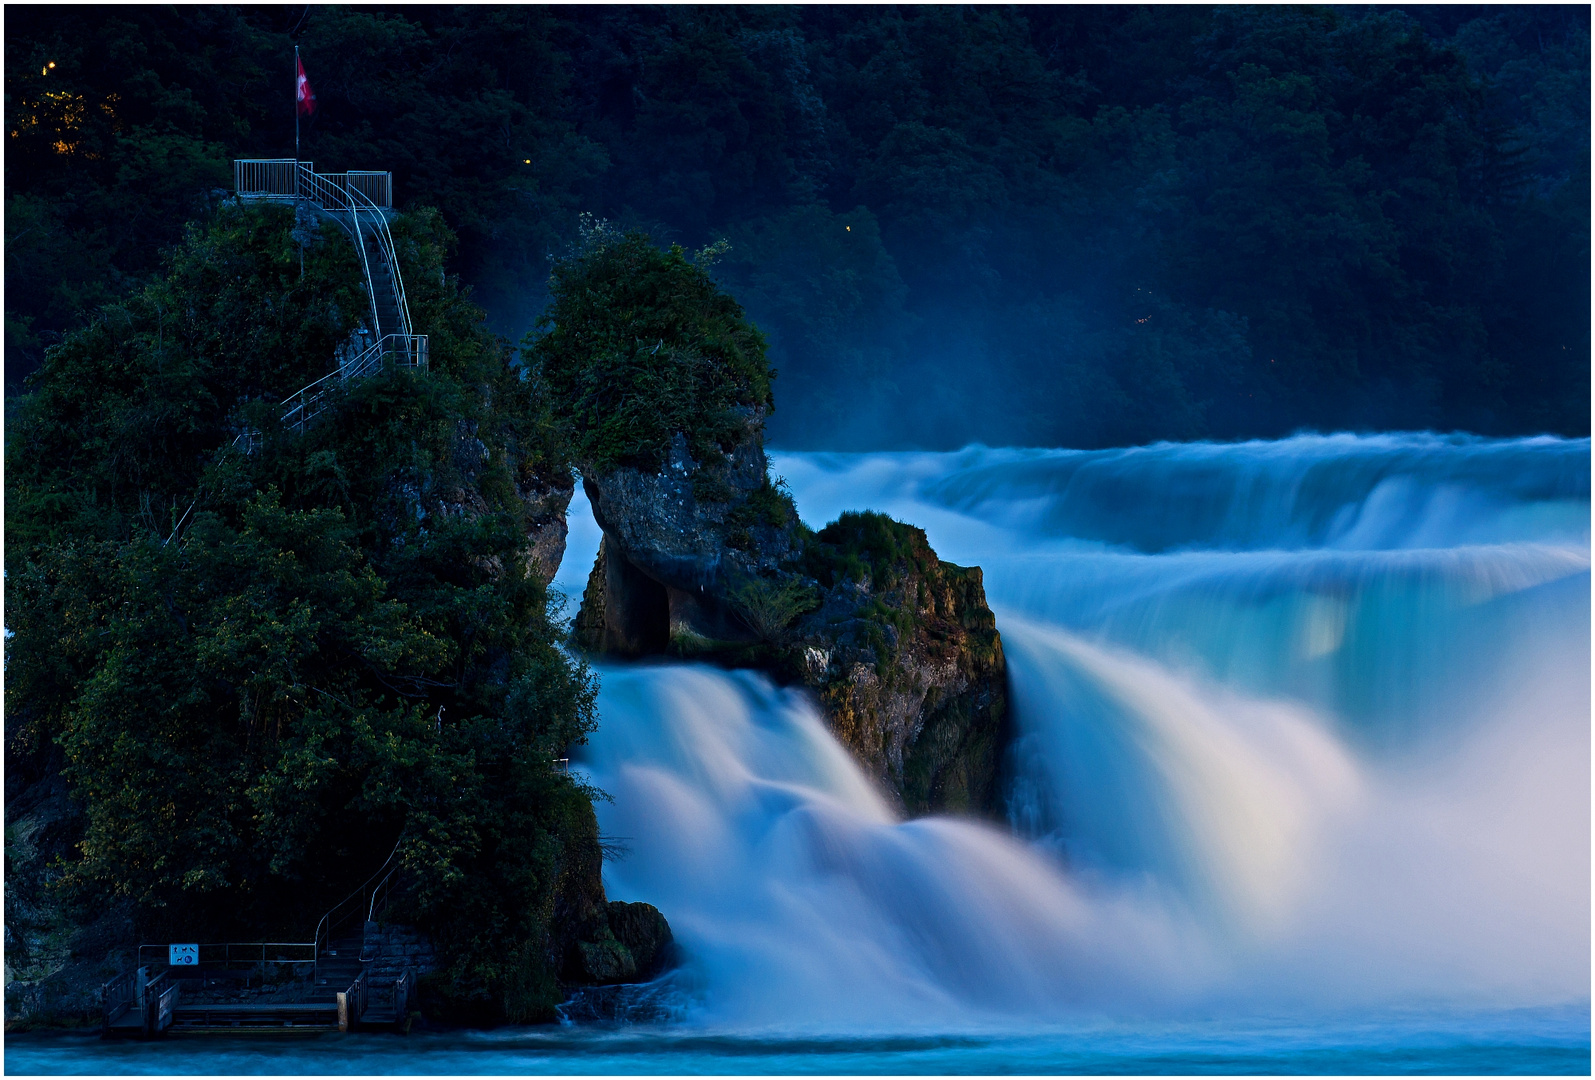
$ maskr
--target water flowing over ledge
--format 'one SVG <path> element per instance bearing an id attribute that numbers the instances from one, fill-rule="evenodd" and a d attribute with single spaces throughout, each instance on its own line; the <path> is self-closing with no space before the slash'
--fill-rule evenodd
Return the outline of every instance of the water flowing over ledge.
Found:
<path id="1" fill-rule="evenodd" d="M 1423 1008 L 1526 1007 L 1587 1000 L 1589 980 L 1589 441 L 1341 434 L 1232 445 L 1172 445 L 1099 452 L 970 449 L 950 454 L 775 455 L 806 519 L 819 525 L 843 509 L 877 508 L 922 525 L 947 558 L 982 565 L 1010 658 L 1018 729 L 1009 784 L 1010 832 L 952 818 L 895 822 L 805 701 L 752 675 L 678 666 L 607 668 L 601 705 L 605 723 L 582 764 L 615 801 L 600 808 L 606 832 L 630 837 L 631 854 L 605 871 L 615 896 L 658 897 L 691 956 L 678 988 L 688 1023 L 823 1030 L 959 1030 L 971 1024 L 1022 1025 L 1083 1016 Z M 571 565 L 581 566 L 581 526 L 573 513 Z"/>

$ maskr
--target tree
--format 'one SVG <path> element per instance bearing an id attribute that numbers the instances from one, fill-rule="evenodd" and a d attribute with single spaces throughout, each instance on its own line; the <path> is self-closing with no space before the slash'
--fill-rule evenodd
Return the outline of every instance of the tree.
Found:
<path id="1" fill-rule="evenodd" d="M 449 236 L 435 215 L 417 214 L 393 223 L 416 323 L 431 336 L 431 372 L 395 371 L 356 383 L 303 435 L 281 426 L 275 401 L 332 362 L 332 349 L 364 310 L 347 239 L 325 230 L 299 270 L 291 210 L 226 206 L 188 233 L 163 278 L 52 349 L 7 442 L 12 541 L 8 546 L 8 763 L 22 776 L 59 768 L 82 812 L 82 843 L 62 868 L 61 890 L 82 907 L 123 901 L 146 933 L 173 926 L 217 937 L 303 935 L 397 846 L 406 882 L 399 911 L 434 934 L 448 963 L 430 989 L 442 1004 L 474 1002 L 475 1019 L 551 1017 L 564 936 L 556 909 L 597 885 L 597 836 L 589 792 L 552 763 L 595 727 L 593 678 L 563 651 L 540 573 L 529 561 L 526 480 L 567 472 L 535 394 L 440 267 Z M 265 432 L 252 454 L 233 439 L 240 425 Z"/>

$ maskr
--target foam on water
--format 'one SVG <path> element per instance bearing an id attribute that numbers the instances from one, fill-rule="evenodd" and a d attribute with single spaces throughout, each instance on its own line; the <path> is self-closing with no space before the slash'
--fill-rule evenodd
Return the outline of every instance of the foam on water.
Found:
<path id="1" fill-rule="evenodd" d="M 578 760 L 612 799 L 597 806 L 602 828 L 629 852 L 604 868 L 611 897 L 658 904 L 684 947 L 683 967 L 602 1005 L 666 1023 L 410 1036 L 208 1041 L 203 1048 L 8 1034 L 7 1071 L 800 1073 L 1588 1072 L 1590 906 L 1589 441 L 1386 435 L 1085 452 L 972 449 L 950 454 L 775 455 L 807 521 L 818 526 L 845 509 L 877 509 L 922 526 L 943 558 L 982 565 L 1005 644 L 1017 727 L 1005 822 L 896 818 L 804 698 L 756 675 L 669 664 L 604 667 L 599 730 Z M 559 587 L 579 598 L 599 537 L 579 491 Z"/>
<path id="2" fill-rule="evenodd" d="M 1587 1002 L 1589 974 L 1589 442 L 1392 436 L 1303 437 L 1272 443 L 1156 447 L 1093 453 L 972 449 L 953 454 L 775 455 L 807 521 L 819 525 L 844 509 L 881 509 L 922 526 L 944 558 L 982 565 L 1007 648 L 1017 724 L 1006 827 L 960 819 L 895 820 L 805 699 L 750 674 L 670 665 L 604 668 L 600 729 L 582 762 L 614 801 L 599 807 L 605 833 L 629 838 L 630 855 L 605 869 L 613 896 L 653 901 L 668 913 L 690 960 L 680 979 L 694 1024 L 893 1030 L 1050 1022 L 1071 1016 L 1437 1005 L 1448 1008 Z M 565 573 L 574 593 L 591 554 L 572 550 Z"/>

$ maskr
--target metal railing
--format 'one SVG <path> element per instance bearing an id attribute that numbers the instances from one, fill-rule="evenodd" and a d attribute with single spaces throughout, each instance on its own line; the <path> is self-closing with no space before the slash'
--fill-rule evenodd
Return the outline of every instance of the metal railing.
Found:
<path id="1" fill-rule="evenodd" d="M 409 1012 L 410 1004 L 414 991 L 414 968 L 406 966 L 394 982 L 392 990 L 392 1009 L 395 1022 L 402 1026 Z"/>
<path id="2" fill-rule="evenodd" d="M 410 335 L 413 329 L 395 245 L 384 212 L 392 207 L 392 172 L 358 170 L 329 174 L 315 173 L 313 163 L 288 159 L 235 160 L 235 190 L 240 198 L 279 201 L 305 200 L 329 213 L 349 215 L 345 227 L 351 232 L 360 254 L 372 308 L 372 326 L 378 330 Z M 381 327 L 375 284 L 364 239 L 369 232 L 388 270 L 400 324 L 397 328 Z"/>
<path id="3" fill-rule="evenodd" d="M 108 1029 L 132 1008 L 142 1008 L 143 988 L 147 978 L 147 968 L 135 967 L 102 984 L 101 995 L 104 1026 Z"/>
<path id="4" fill-rule="evenodd" d="M 382 865 L 358 888 L 328 911 L 321 919 L 317 926 L 314 938 L 319 953 L 325 950 L 340 929 L 359 917 L 362 933 L 378 889 L 385 885 L 396 869 L 401 837 Z"/>
<path id="5" fill-rule="evenodd" d="M 335 175 L 316 174 L 310 164 L 300 162 L 297 169 L 296 196 L 332 213 L 347 213 L 350 221 L 344 226 L 350 231 L 359 255 L 371 310 L 371 326 L 379 327 L 378 305 L 375 282 L 371 269 L 360 218 L 361 206 L 369 204 L 369 200 L 358 198 L 357 193 L 344 184 L 337 183 Z M 396 272 L 396 264 L 390 262 L 390 272 Z"/>
<path id="6" fill-rule="evenodd" d="M 103 984 L 101 989 L 103 1026 L 108 1033 L 114 1026 L 129 1031 L 135 1028 L 141 1036 L 146 1037 L 163 1032 L 171 1026 L 180 989 L 179 984 L 170 978 L 170 968 L 151 979 L 149 966 L 140 965 Z M 116 1024 L 130 1013 L 135 1022 L 131 1024 Z"/>
<path id="7" fill-rule="evenodd" d="M 283 424 L 302 432 L 307 424 L 330 404 L 329 393 L 350 382 L 376 373 L 384 369 L 391 355 L 395 367 L 425 370 L 429 367 L 427 335 L 391 334 L 381 338 L 353 359 L 281 401 Z"/>
<path id="8" fill-rule="evenodd" d="M 149 1023 L 150 1034 L 158 1034 L 167 1030 L 172 1024 L 175 1017 L 176 1004 L 180 991 L 180 986 L 175 980 L 159 991 L 150 1005 L 151 1013 Z M 146 994 L 155 993 L 156 984 L 152 984 Z"/>
<path id="9" fill-rule="evenodd" d="M 325 177 L 332 185 L 360 191 L 371 204 L 385 208 L 392 207 L 392 172 L 367 170 L 350 170 L 343 173 L 315 174 L 313 162 L 284 159 L 235 159 L 235 191 L 242 198 L 290 201 L 303 195 L 298 179 L 303 172 Z"/>
<path id="10" fill-rule="evenodd" d="M 328 404 L 327 394 L 334 374 L 344 383 L 382 370 L 391 355 L 398 367 L 428 369 L 427 336 L 415 334 L 396 248 L 386 217 L 392 205 L 392 173 L 360 170 L 329 174 L 315 173 L 313 163 L 288 159 L 235 159 L 235 189 L 240 198 L 307 202 L 335 216 L 351 235 L 357 248 L 371 308 L 370 321 L 380 339 L 354 359 L 283 400 L 283 423 L 301 432 Z M 399 326 L 384 326 L 377 282 L 367 244 L 368 237 L 386 269 L 385 289 L 390 290 Z M 257 443 L 244 439 L 243 452 L 250 453 Z"/>
<path id="11" fill-rule="evenodd" d="M 259 965 L 263 972 L 268 964 L 288 965 L 313 964 L 316 959 L 316 943 L 312 942 L 258 942 L 198 943 L 198 967 L 234 967 L 242 964 Z M 146 944 L 139 946 L 139 961 L 141 965 L 166 965 L 167 944 Z M 175 973 L 182 968 L 168 968 Z"/>
<path id="12" fill-rule="evenodd" d="M 346 991 L 340 992 L 336 996 L 339 1031 L 346 1032 L 357 1027 L 366 1010 L 368 991 L 367 973 L 362 971 Z"/>

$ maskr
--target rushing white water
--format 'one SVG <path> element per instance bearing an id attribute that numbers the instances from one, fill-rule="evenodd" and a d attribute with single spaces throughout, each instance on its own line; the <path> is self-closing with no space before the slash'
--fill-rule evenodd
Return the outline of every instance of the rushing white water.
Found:
<path id="1" fill-rule="evenodd" d="M 973 449 L 951 454 L 776 455 L 806 520 L 818 526 L 844 509 L 879 509 L 924 527 L 943 558 L 982 565 L 1008 656 L 1017 730 L 1009 789 L 1010 827 L 942 818 L 897 822 L 806 701 L 753 675 L 673 665 L 604 668 L 601 727 L 582 761 L 612 800 L 599 808 L 603 829 L 630 849 L 605 871 L 612 897 L 649 900 L 668 914 L 688 961 L 671 980 L 702 1023 L 848 1030 L 1023 1024 L 1075 1017 L 1384 1007 L 1504 1007 L 1587 1001 L 1590 982 L 1589 441 L 1472 439 L 1392 435 L 1313 437 L 1230 446 L 1172 445 L 1096 453 Z M 578 506 L 561 584 L 577 593 L 597 539 Z"/>

